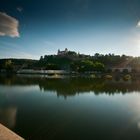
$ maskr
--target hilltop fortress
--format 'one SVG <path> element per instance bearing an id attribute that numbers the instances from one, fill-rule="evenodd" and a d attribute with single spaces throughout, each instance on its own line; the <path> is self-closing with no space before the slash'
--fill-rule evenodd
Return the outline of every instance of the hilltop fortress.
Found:
<path id="1" fill-rule="evenodd" d="M 68 49 L 66 47 L 64 51 L 60 51 L 60 49 L 58 49 L 57 55 L 66 55 L 68 53 Z"/>

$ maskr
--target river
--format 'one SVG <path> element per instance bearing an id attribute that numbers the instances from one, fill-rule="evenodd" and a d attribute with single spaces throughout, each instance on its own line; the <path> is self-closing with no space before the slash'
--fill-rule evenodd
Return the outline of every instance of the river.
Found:
<path id="1" fill-rule="evenodd" d="M 40 77 L 34 76 L 20 76 L 0 76 L 0 122 L 27 140 L 140 140 L 140 80 L 131 81 L 115 80 L 94 79 L 90 78 L 63 78 L 49 79 L 45 77 L 41 76 Z"/>

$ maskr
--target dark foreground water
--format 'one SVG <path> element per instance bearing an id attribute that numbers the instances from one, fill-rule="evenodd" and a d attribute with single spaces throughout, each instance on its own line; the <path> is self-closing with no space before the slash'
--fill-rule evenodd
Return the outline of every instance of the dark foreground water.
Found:
<path id="1" fill-rule="evenodd" d="M 8 77 L 2 76 L 0 78 L 0 122 L 2 123 L 23 137 L 28 140 L 140 140 L 140 80 L 134 81 L 115 81 L 95 80 L 87 78 L 76 78 L 54 79 L 49 79 L 41 77 L 31 77 L 12 76 Z"/>

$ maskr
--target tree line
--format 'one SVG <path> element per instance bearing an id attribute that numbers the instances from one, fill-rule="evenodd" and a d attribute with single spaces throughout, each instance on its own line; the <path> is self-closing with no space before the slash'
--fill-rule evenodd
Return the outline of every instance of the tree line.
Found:
<path id="1" fill-rule="evenodd" d="M 91 56 L 90 55 L 80 54 L 73 51 L 68 51 L 68 53 L 64 55 L 49 55 L 41 56 L 39 60 L 23 59 L 1 59 L 0 62 L 0 70 L 12 71 L 16 71 L 20 69 L 24 69 L 51 70 L 63 70 L 79 72 L 85 72 L 92 71 L 103 72 L 105 71 L 107 67 L 112 67 L 121 63 L 129 62 L 128 63 L 132 68 L 139 67 L 140 63 L 140 57 L 135 57 L 123 55 L 118 55 L 110 54 L 102 55 L 104 54 L 95 53 L 95 55 Z"/>

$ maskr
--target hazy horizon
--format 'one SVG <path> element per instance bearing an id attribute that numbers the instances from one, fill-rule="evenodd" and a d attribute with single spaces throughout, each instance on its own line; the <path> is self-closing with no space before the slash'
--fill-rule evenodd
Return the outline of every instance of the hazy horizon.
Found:
<path id="1" fill-rule="evenodd" d="M 1 0 L 0 9 L 0 58 L 24 58 L 39 59 L 43 55 L 56 54 L 58 49 L 63 50 L 67 48 L 72 51 L 79 52 L 82 54 L 86 54 L 93 55 L 96 53 L 106 54 L 113 53 L 119 55 L 123 54 L 133 56 L 140 56 L 140 1 L 136 0 L 131 1 L 129 0 L 69 0 L 42 0 L 38 1 L 30 0 Z"/>

